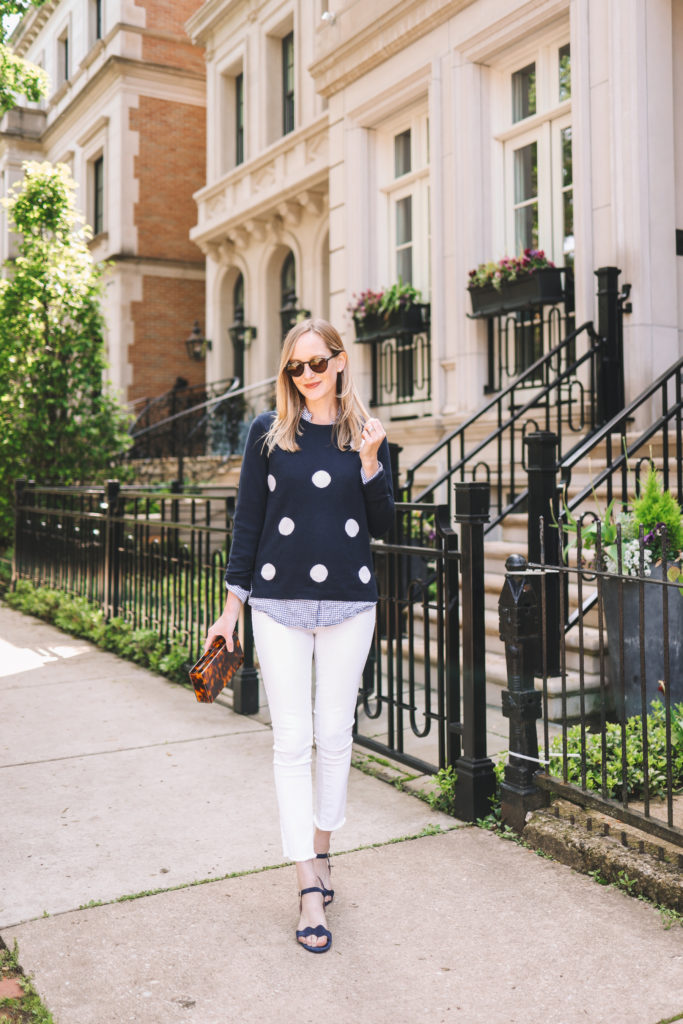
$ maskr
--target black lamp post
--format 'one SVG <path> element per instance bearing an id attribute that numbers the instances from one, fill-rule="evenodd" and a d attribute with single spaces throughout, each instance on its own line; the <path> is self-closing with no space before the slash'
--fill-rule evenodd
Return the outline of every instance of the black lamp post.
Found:
<path id="1" fill-rule="evenodd" d="M 280 311 L 282 334 L 283 339 L 294 325 L 301 320 L 309 318 L 311 314 L 309 310 L 297 308 L 297 297 L 293 290 L 285 293 L 283 297 L 284 301 Z"/>
<path id="2" fill-rule="evenodd" d="M 201 331 L 199 325 L 199 321 L 195 320 L 191 333 L 185 342 L 186 349 L 189 357 L 196 361 L 200 361 L 204 359 L 207 351 L 212 350 L 212 342 L 202 337 Z"/>
<path id="3" fill-rule="evenodd" d="M 246 350 L 257 335 L 257 328 L 244 324 L 244 310 L 243 306 L 236 306 L 235 311 L 235 317 L 233 325 L 228 330 L 234 350 L 234 376 L 239 379 L 240 386 L 244 386 L 244 354 Z"/>

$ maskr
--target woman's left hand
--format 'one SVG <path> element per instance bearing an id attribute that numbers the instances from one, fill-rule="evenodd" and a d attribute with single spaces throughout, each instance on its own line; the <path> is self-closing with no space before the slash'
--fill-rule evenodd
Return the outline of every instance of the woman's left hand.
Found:
<path id="1" fill-rule="evenodd" d="M 365 423 L 362 432 L 362 443 L 359 452 L 361 458 L 361 462 L 366 475 L 369 477 L 375 474 L 378 468 L 378 463 L 377 454 L 380 446 L 386 435 L 385 431 L 380 421 L 375 418 L 369 418 Z"/>

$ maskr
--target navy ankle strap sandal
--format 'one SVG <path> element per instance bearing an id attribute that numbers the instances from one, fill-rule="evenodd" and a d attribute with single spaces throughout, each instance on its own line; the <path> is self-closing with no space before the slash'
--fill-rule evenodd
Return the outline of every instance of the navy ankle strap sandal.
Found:
<path id="1" fill-rule="evenodd" d="M 301 930 L 296 930 L 296 940 L 304 949 L 313 953 L 325 953 L 331 948 L 332 940 L 332 933 L 322 925 L 318 925 L 314 927 L 309 926 Z M 326 936 L 327 940 L 326 944 L 322 946 L 313 946 L 299 942 L 300 938 L 306 938 L 310 936 L 321 937 Z M 324 896 L 325 890 L 320 887 L 311 887 L 301 890 L 299 894 L 300 900 L 300 911 L 301 909 L 301 902 L 303 895 L 314 892 L 319 892 Z"/>

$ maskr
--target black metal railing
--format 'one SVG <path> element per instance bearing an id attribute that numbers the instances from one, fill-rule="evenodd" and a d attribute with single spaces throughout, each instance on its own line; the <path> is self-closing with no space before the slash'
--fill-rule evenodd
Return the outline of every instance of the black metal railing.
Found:
<path id="1" fill-rule="evenodd" d="M 537 562 L 540 554 L 539 518 L 550 508 L 557 523 L 567 524 L 569 514 L 577 515 L 587 510 L 594 513 L 614 502 L 617 510 L 628 507 L 639 493 L 642 473 L 653 464 L 659 469 L 664 490 L 670 490 L 679 503 L 683 503 L 683 359 L 679 359 L 626 407 L 564 457 L 557 458 L 558 437 L 550 431 L 527 437 L 529 480 L 528 558 Z M 596 587 L 583 586 L 578 608 L 565 594 L 562 614 L 560 610 L 560 577 L 548 585 L 548 621 L 552 624 L 548 658 L 555 670 L 559 664 L 559 633 L 576 629 L 581 619 L 596 605 L 599 595 Z M 545 555 L 548 564 L 562 565 L 562 545 L 555 531 L 547 531 Z M 588 466 L 592 469 L 590 481 L 572 492 L 572 475 Z M 646 417 L 649 425 L 633 438 L 632 424 Z"/>
<path id="2" fill-rule="evenodd" d="M 487 376 L 486 393 L 498 392 L 520 377 L 560 343 L 563 338 L 572 333 L 575 328 L 573 304 L 562 307 L 558 305 L 529 308 L 487 318 Z M 540 372 L 536 378 L 531 374 L 526 378 L 528 388 L 544 381 Z M 575 352 L 570 346 L 566 351 L 567 362 L 573 360 Z"/>
<path id="3" fill-rule="evenodd" d="M 153 629 L 168 646 L 172 641 L 188 649 L 188 664 L 197 659 L 208 626 L 219 615 L 225 600 L 224 575 L 232 533 L 235 493 L 204 496 L 158 494 L 120 487 L 118 481 L 110 481 L 105 488 L 39 487 L 22 480 L 17 484 L 13 581 L 22 580 L 82 597 L 101 609 L 107 621 L 118 616 L 134 629 Z M 247 606 L 244 623 L 245 664 L 232 685 L 236 709 L 250 714 L 258 710 L 258 679 L 254 672 L 250 619 Z"/>
<path id="4" fill-rule="evenodd" d="M 414 404 L 428 402 L 431 398 L 431 347 L 430 304 L 417 303 L 394 314 L 387 321 L 382 318 L 373 316 L 362 322 L 356 322 L 357 342 L 369 345 L 371 353 L 371 391 L 369 403 L 371 407 L 399 407 L 392 410 L 392 418 L 411 417 L 417 415 Z"/>
<path id="5" fill-rule="evenodd" d="M 455 518 L 460 530 L 460 550 L 446 505 L 399 503 L 395 527 L 388 541 L 373 544 L 380 595 L 375 643 L 365 670 L 363 700 L 358 715 L 356 742 L 426 773 L 452 765 L 456 771 L 455 809 L 458 816 L 471 821 L 489 812 L 489 799 L 495 788 L 492 761 L 487 757 L 483 530 L 490 502 L 486 483 L 465 483 L 457 486 Z"/>
<path id="6" fill-rule="evenodd" d="M 461 538 L 459 548 L 446 507 L 399 505 L 389 541 L 372 544 L 379 590 L 376 638 L 365 674 L 356 741 L 427 772 L 453 764 L 458 776 L 455 798 L 457 816 L 470 821 L 487 813 L 494 784 L 493 764 L 487 756 L 483 530 L 488 513 L 488 485 L 466 482 L 457 487 L 456 516 Z M 152 493 L 110 482 L 104 488 L 40 487 L 27 480 L 17 483 L 13 578 L 81 596 L 102 610 L 105 621 L 120 617 L 133 628 L 154 630 L 167 645 L 175 642 L 187 648 L 188 663 L 198 657 L 208 625 L 217 618 L 224 603 L 224 574 L 232 537 L 234 495 Z M 254 665 L 250 613 L 246 605 L 243 626 L 246 664 L 233 682 L 234 708 L 244 714 L 258 710 L 258 676 Z"/>
<path id="7" fill-rule="evenodd" d="M 683 847 L 683 829 L 674 822 L 674 797 L 683 783 L 683 587 L 667 578 L 666 566 L 650 575 L 604 570 L 599 535 L 595 562 L 589 572 L 581 563 L 581 536 L 578 532 L 578 566 L 529 563 L 521 556 L 511 556 L 506 563 L 507 575 L 500 601 L 500 632 L 506 648 L 509 688 L 503 692 L 503 712 L 510 721 L 510 747 L 502 798 L 504 820 L 521 831 L 527 811 L 544 803 L 544 793 L 552 792 L 582 806 L 594 809 Z M 546 616 L 546 587 L 560 572 L 562 578 L 561 595 L 571 586 L 580 593 L 585 582 L 598 587 L 596 614 L 579 613 L 580 643 L 572 647 L 562 634 L 559 687 L 553 685 L 546 658 L 551 643 Z M 540 689 L 534 685 L 535 667 L 540 659 Z M 640 540 L 641 568 L 645 541 Z M 540 718 L 541 750 L 536 724 Z M 620 549 L 617 566 L 624 565 Z"/>
<path id="8" fill-rule="evenodd" d="M 418 501 L 432 500 L 444 491 L 449 499 L 452 481 L 483 478 L 491 487 L 493 514 L 486 531 L 494 528 L 507 514 L 522 506 L 527 497 L 525 439 L 532 431 L 556 429 L 560 445 L 575 445 L 577 435 L 585 436 L 596 429 L 596 398 L 601 342 L 590 321 L 575 330 L 549 352 L 534 363 L 518 378 L 412 465 L 407 471 L 402 493 L 406 499 Z M 418 490 L 414 480 L 421 467 L 436 461 L 445 462 L 446 467 L 430 485 Z M 588 346 L 581 355 L 574 357 L 578 339 L 584 336 Z M 497 425 L 482 438 L 482 425 L 493 419 Z"/>
<path id="9" fill-rule="evenodd" d="M 594 476 L 590 483 L 566 501 L 570 510 L 579 508 L 597 493 L 604 494 L 607 504 L 614 498 L 625 505 L 638 487 L 637 479 L 642 463 L 649 463 L 653 443 L 657 442 L 664 489 L 673 491 L 680 503 L 683 499 L 683 358 L 677 361 L 637 397 L 559 463 L 563 490 L 568 494 L 574 470 L 590 462 Z M 646 417 L 650 423 L 634 438 L 628 439 L 628 432 L 634 422 Z M 629 479 L 630 472 L 636 472 L 636 481 Z"/>
<path id="10" fill-rule="evenodd" d="M 134 443 L 125 456 L 129 459 L 158 459 L 173 458 L 177 459 L 176 482 L 180 489 L 184 486 L 186 460 L 211 456 L 226 458 L 230 455 L 242 453 L 251 421 L 261 412 L 274 406 L 275 396 L 275 377 L 239 388 L 237 379 L 233 379 L 227 388 L 222 389 L 223 382 L 207 385 L 205 389 L 187 389 L 192 392 L 187 406 L 156 419 L 158 411 L 168 409 L 165 400 L 151 411 L 152 421 L 141 427 L 142 417 L 131 432 Z"/>
<path id="11" fill-rule="evenodd" d="M 429 401 L 431 397 L 431 338 L 429 326 L 414 330 L 402 330 L 389 337 L 378 337 L 372 341 L 372 387 L 370 406 L 410 406 L 418 402 Z M 411 413 L 408 407 L 405 412 Z"/>
<path id="12" fill-rule="evenodd" d="M 206 419 L 203 415 L 207 401 L 227 394 L 239 387 L 240 382 L 237 378 L 231 377 L 222 380 L 190 387 L 181 378 L 173 388 L 156 397 L 140 399 L 130 404 L 130 410 L 134 417 L 130 430 L 135 443 L 128 454 L 132 458 L 150 458 L 175 457 L 182 443 L 187 456 L 206 445 Z"/>
<path id="13" fill-rule="evenodd" d="M 632 310 L 628 302 L 629 284 L 620 291 L 618 267 L 603 267 L 596 271 L 598 319 L 597 331 L 592 320 L 574 328 L 573 301 L 565 303 L 565 313 L 557 306 L 522 310 L 498 320 L 498 349 L 489 350 L 490 359 L 496 355 L 503 370 L 489 386 L 502 387 L 508 375 L 523 371 L 474 414 L 417 460 L 407 471 L 402 496 L 407 500 L 450 500 L 450 483 L 455 480 L 484 479 L 490 483 L 494 513 L 486 529 L 489 533 L 511 512 L 524 509 L 527 499 L 525 446 L 529 434 L 552 430 L 557 436 L 558 457 L 565 460 L 577 447 L 577 435 L 584 439 L 623 409 L 623 314 Z M 416 485 L 417 474 L 438 463 L 444 468 L 427 487 Z M 492 344 L 494 326 L 489 318 L 489 340 Z M 526 362 L 538 353 L 538 358 L 528 366 Z M 545 353 L 545 345 L 558 341 Z"/>

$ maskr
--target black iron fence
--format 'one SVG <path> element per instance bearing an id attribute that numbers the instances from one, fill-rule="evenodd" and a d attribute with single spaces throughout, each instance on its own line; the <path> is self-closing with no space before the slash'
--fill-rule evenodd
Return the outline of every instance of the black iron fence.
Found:
<path id="1" fill-rule="evenodd" d="M 604 558 L 599 528 L 590 566 L 586 565 L 579 532 L 574 565 L 549 565 L 544 559 L 529 563 L 521 556 L 511 556 L 506 563 L 507 574 L 500 600 L 500 632 L 506 648 L 508 688 L 503 694 L 503 714 L 510 719 L 510 748 L 502 794 L 503 819 L 521 831 L 529 809 L 542 805 L 550 792 L 683 847 L 683 830 L 674 810 L 677 794 L 683 794 L 683 567 L 664 564 L 644 573 L 646 542 L 640 531 L 637 575 L 625 571 L 629 558 L 619 536 L 616 566 Z M 567 600 L 577 607 L 576 639 L 563 630 L 553 636 L 547 610 L 549 594 L 559 576 L 561 612 Z M 597 606 L 586 611 L 584 599 L 586 589 L 597 589 Z M 559 643 L 559 670 L 548 665 L 555 643 Z M 540 747 L 537 723 L 540 718 Z"/>
<path id="2" fill-rule="evenodd" d="M 486 749 L 483 534 L 489 506 L 488 485 L 464 483 L 456 489 L 456 518 L 461 536 L 459 547 L 445 506 L 399 504 L 390 540 L 373 544 L 380 595 L 375 643 L 365 671 L 357 724 L 357 742 L 427 772 L 451 765 L 457 770 L 456 812 L 469 821 L 487 813 L 494 786 L 493 766 Z M 224 602 L 224 574 L 231 541 L 235 499 L 233 494 L 166 494 L 123 487 L 111 480 L 104 488 L 44 487 L 23 480 L 17 484 L 13 578 L 79 595 L 101 608 L 107 621 L 118 616 L 135 628 L 153 629 L 166 644 L 174 641 L 186 647 L 190 663 L 198 656 L 207 627 L 219 614 Z M 247 714 L 258 711 L 258 676 L 255 665 L 249 606 L 242 621 L 246 663 L 233 682 L 234 710 Z"/>
<path id="3" fill-rule="evenodd" d="M 131 433 L 134 443 L 128 454 L 130 458 L 155 458 L 176 457 L 181 449 L 186 456 L 205 453 L 209 420 L 206 402 L 225 396 L 240 386 L 238 378 L 229 378 L 197 386 L 190 386 L 180 377 L 174 387 L 159 396 L 139 400 L 131 405 L 131 411 L 135 418 L 131 428 Z"/>
<path id="4" fill-rule="evenodd" d="M 375 339 L 372 343 L 372 387 L 370 401 L 371 407 L 384 406 L 408 406 L 431 399 L 431 339 L 429 326 L 416 330 L 397 331 L 394 336 Z"/>
<path id="5" fill-rule="evenodd" d="M 369 345 L 371 354 L 371 384 L 370 407 L 388 407 L 393 410 L 393 418 L 416 416 L 416 403 L 427 403 L 431 398 L 431 346 L 430 305 L 417 303 L 391 317 L 388 322 L 378 317 L 370 316 L 364 322 L 356 324 L 357 342 Z"/>
<path id="6" fill-rule="evenodd" d="M 241 388 L 236 378 L 209 383 L 200 388 L 177 388 L 151 401 L 140 413 L 131 430 L 133 444 L 126 454 L 126 459 L 143 460 L 176 459 L 176 482 L 179 489 L 184 486 L 187 464 L 192 459 L 202 459 L 208 456 L 219 456 L 224 459 L 231 455 L 242 454 L 250 423 L 261 412 L 274 407 L 275 393 L 275 377 L 270 378 Z"/>

